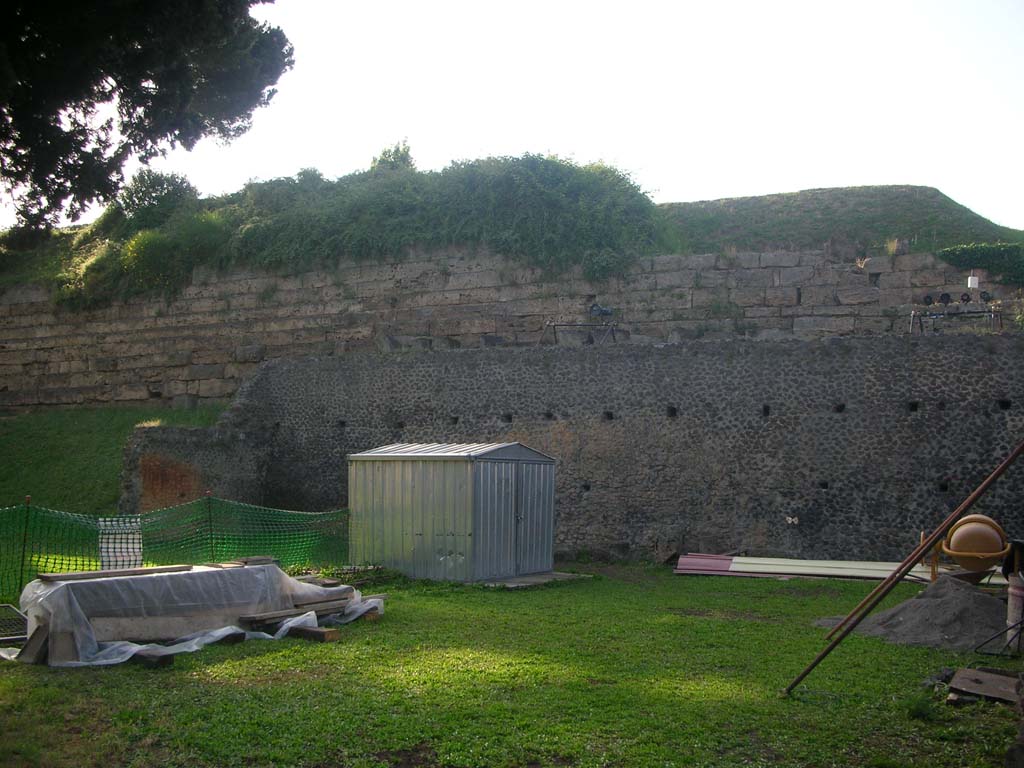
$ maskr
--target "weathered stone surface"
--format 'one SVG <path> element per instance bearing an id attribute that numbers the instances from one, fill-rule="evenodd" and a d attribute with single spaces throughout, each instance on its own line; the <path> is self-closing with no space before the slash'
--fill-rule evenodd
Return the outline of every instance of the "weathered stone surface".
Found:
<path id="1" fill-rule="evenodd" d="M 153 453 L 185 466 L 164 473 L 164 504 L 185 486 L 192 495 L 208 488 L 218 495 L 277 506 L 322 510 L 346 503 L 345 454 L 393 442 L 495 442 L 517 440 L 557 457 L 557 550 L 661 558 L 678 551 L 732 551 L 796 557 L 898 559 L 916 542 L 915 531 L 934 527 L 936 510 L 973 489 L 1024 433 L 1023 337 L 874 336 L 769 342 L 755 340 L 779 330 L 743 319 L 702 322 L 704 340 L 665 345 L 652 333 L 648 343 L 572 348 L 489 349 L 270 361 L 261 367 L 214 430 L 153 429 L 137 431 L 126 453 L 125 511 L 148 497 L 140 457 Z M 1010 530 L 1024 529 L 1024 473 L 1010 471 L 986 495 L 986 510 Z M 864 333 L 885 333 L 886 317 L 795 317 L 794 324 L 860 324 Z M 706 341 L 726 332 L 757 333 L 751 340 Z M 697 322 L 677 334 L 700 332 Z"/>
<path id="2" fill-rule="evenodd" d="M 836 297 L 839 303 L 845 305 L 877 303 L 879 299 L 879 290 L 877 287 L 861 285 L 853 286 L 841 286 L 836 289 Z"/>
<path id="3" fill-rule="evenodd" d="M 184 379 L 189 380 L 214 379 L 224 376 L 224 364 L 201 364 L 199 365 L 190 365 L 187 370 Z"/>
<path id="4" fill-rule="evenodd" d="M 193 284 L 172 300 L 139 298 L 86 312 L 56 311 L 46 290 L 34 285 L 0 290 L 0 400 L 12 408 L 37 404 L 107 402 L 117 395 L 115 389 L 145 384 L 149 397 L 169 401 L 182 394 L 200 395 L 200 381 L 241 380 L 262 360 L 296 356 L 408 351 L 494 344 L 539 344 L 546 322 L 587 323 L 591 304 L 611 307 L 622 338 L 635 331 L 628 343 L 661 343 L 676 322 L 684 339 L 750 335 L 754 325 L 759 340 L 782 338 L 791 318 L 820 316 L 836 305 L 861 312 L 901 307 L 946 291 L 958 300 L 967 276 L 925 254 L 876 255 L 857 268 L 854 255 L 835 244 L 826 250 L 791 252 L 666 255 L 642 259 L 629 274 L 594 285 L 584 280 L 578 267 L 556 277 L 480 251 L 414 252 L 405 260 L 376 264 L 339 263 L 328 269 L 283 277 L 248 269 L 225 274 L 196 269 Z M 1003 298 L 1012 298 L 1017 290 L 993 284 L 980 272 L 984 288 Z M 743 320 L 785 316 L 784 326 L 763 329 Z M 845 327 L 813 331 L 817 335 L 861 332 Z M 580 343 L 580 336 L 564 335 L 565 344 Z M 906 333 L 903 322 L 894 324 L 893 333 Z M 780 312 L 759 314 L 763 304 Z M 877 305 L 869 300 L 872 288 L 878 291 Z"/>
<path id="5" fill-rule="evenodd" d="M 795 333 L 832 333 L 849 332 L 854 329 L 855 321 L 853 316 L 805 316 L 793 318 L 793 329 Z"/>
<path id="6" fill-rule="evenodd" d="M 760 254 L 759 266 L 763 268 L 780 267 L 795 267 L 800 265 L 801 255 L 799 252 L 775 252 Z"/>

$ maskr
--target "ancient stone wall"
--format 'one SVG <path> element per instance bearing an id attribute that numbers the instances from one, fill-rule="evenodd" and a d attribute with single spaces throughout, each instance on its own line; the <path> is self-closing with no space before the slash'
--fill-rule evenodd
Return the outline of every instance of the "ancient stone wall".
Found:
<path id="1" fill-rule="evenodd" d="M 642 344 L 742 336 L 762 340 L 908 332 L 911 304 L 948 291 L 956 301 L 965 287 L 965 276 L 927 254 L 906 254 L 849 263 L 824 251 L 659 256 L 641 261 L 628 277 L 593 286 L 575 273 L 552 278 L 487 253 L 413 254 L 401 262 L 381 265 L 340 263 L 336 269 L 283 277 L 243 270 L 221 275 L 198 270 L 191 285 L 175 300 L 144 299 L 83 313 L 56 309 L 47 291 L 27 285 L 0 293 L 0 406 L 162 401 L 188 405 L 200 399 L 225 399 L 265 359 L 374 350 L 439 349 L 553 343 L 568 347 L 591 343 Z M 602 328 L 552 327 L 548 323 L 604 323 L 589 313 L 594 303 L 614 310 L 615 335 Z M 982 274 L 983 288 L 1000 293 Z M 975 319 L 952 325 L 978 326 Z"/>
<path id="2" fill-rule="evenodd" d="M 663 559 L 676 552 L 695 551 L 845 559 L 900 559 L 979 483 L 1024 436 L 1024 337 L 952 335 L 791 340 L 768 344 L 742 339 L 664 344 L 417 352 L 267 362 L 246 385 L 214 430 L 139 429 L 127 449 L 124 512 L 153 505 L 145 475 L 146 463 L 193 467 L 201 484 L 218 494 L 257 503 L 312 510 L 346 503 L 346 454 L 389 443 L 521 441 L 557 458 L 556 550 Z M 1016 537 L 1024 534 L 1024 467 L 1021 463 L 999 481 L 977 510 L 996 515 Z M 159 477 L 155 488 L 166 497 L 167 477 Z"/>

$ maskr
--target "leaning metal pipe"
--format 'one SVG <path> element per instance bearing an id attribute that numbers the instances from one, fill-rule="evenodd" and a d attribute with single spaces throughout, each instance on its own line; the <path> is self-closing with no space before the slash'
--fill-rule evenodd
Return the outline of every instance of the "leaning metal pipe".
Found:
<path id="1" fill-rule="evenodd" d="M 970 508 L 1024 451 L 1023 441 L 978 487 L 929 537 L 917 547 L 910 557 L 906 558 L 887 580 L 880 585 L 845 618 L 843 631 L 824 649 L 816 657 L 784 690 L 784 695 L 789 695 L 797 685 L 805 679 L 815 667 L 835 649 L 886 596 L 907 573 L 913 568 L 920 556 L 915 559 L 913 555 L 919 551 L 926 553 L 945 536 L 947 531 L 966 510 Z M 864 609 L 858 613 L 863 605 Z"/>
<path id="2" fill-rule="evenodd" d="M 877 593 L 883 590 L 888 590 L 899 572 L 909 563 L 911 568 L 929 552 L 937 541 L 929 542 L 926 538 L 902 561 L 896 569 L 879 584 L 838 624 L 827 633 L 826 639 L 830 638 L 843 628 Z M 1014 452 L 997 467 L 982 483 L 947 518 L 941 526 L 942 534 L 939 538 L 943 538 L 949 527 L 972 506 L 986 492 L 988 488 L 1016 459 L 1024 450 L 1024 443 L 1020 444 Z"/>

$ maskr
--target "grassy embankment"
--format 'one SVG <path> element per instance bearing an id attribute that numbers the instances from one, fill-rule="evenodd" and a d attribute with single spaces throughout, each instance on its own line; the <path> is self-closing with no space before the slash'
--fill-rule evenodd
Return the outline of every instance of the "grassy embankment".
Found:
<path id="1" fill-rule="evenodd" d="M 941 668 L 982 660 L 928 649 L 894 646 L 872 638 L 851 637 L 788 699 L 778 693 L 823 645 L 823 632 L 811 621 L 849 609 L 868 588 L 863 582 L 678 577 L 665 566 L 580 566 L 600 572 L 595 578 L 518 591 L 394 580 L 366 588 L 390 593 L 383 619 L 346 626 L 340 643 L 314 644 L 295 639 L 212 648 L 178 657 L 172 670 L 149 670 L 129 665 L 73 671 L 0 664 L 0 763 L 9 766 L 503 766 L 828 766 L 885 768 L 998 766 L 1016 731 L 1013 709 L 993 703 L 953 709 L 941 703 L 943 693 L 922 688 L 922 681 Z M 902 585 L 897 596 L 907 598 L 916 588 Z"/>

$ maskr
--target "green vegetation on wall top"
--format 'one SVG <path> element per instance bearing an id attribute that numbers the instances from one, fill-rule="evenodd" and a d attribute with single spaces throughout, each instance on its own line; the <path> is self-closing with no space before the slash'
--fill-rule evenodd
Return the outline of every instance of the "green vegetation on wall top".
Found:
<path id="1" fill-rule="evenodd" d="M 240 264 L 286 273 L 336 265 L 338 258 L 373 261 L 400 259 L 413 248 L 481 247 L 555 275 L 576 266 L 593 282 L 625 274 L 641 256 L 677 252 L 715 253 L 783 249 L 819 249 L 830 243 L 836 256 L 850 259 L 877 254 L 904 240 L 912 251 L 929 251 L 970 242 L 1024 241 L 1024 232 L 998 226 L 931 188 L 902 186 L 825 189 L 750 198 L 655 205 L 626 174 L 602 164 L 579 165 L 558 158 L 529 155 L 457 162 L 438 172 L 419 172 L 404 141 L 376 156 L 370 170 L 330 180 L 310 168 L 293 177 L 250 183 L 237 193 L 202 200 L 184 177 L 143 170 L 124 190 L 117 200 L 93 225 L 55 230 L 42 238 L 14 229 L 0 238 L 0 286 L 34 281 L 52 286 L 58 301 L 69 307 L 88 307 L 135 295 L 162 293 L 170 297 L 187 284 L 196 265 L 225 269 Z M 1011 282 L 1024 283 L 1024 269 L 1015 271 L 1004 253 L 998 264 L 978 262 L 980 251 L 958 251 L 943 257 L 961 267 L 983 267 Z"/>
<path id="2" fill-rule="evenodd" d="M 185 179 L 144 171 L 94 225 L 71 232 L 64 230 L 27 253 L 17 253 L 11 232 L 2 258 L 9 277 L 39 274 L 38 262 L 47 260 L 61 301 L 74 306 L 92 306 L 119 297 L 160 291 L 171 294 L 186 284 L 193 268 L 201 264 L 224 268 L 239 264 L 291 272 L 335 263 L 341 255 L 358 260 L 396 259 L 412 248 L 482 247 L 554 273 L 579 265 L 588 279 L 599 280 L 623 273 L 639 256 L 680 248 L 658 207 L 623 172 L 601 164 L 581 166 L 558 158 L 529 155 L 458 162 L 439 172 L 417 172 L 405 144 L 384 151 L 370 170 L 330 181 L 314 170 L 303 170 L 295 177 L 248 184 L 241 191 L 223 197 L 200 200 Z"/>
<path id="3" fill-rule="evenodd" d="M 1020 243 L 975 243 L 967 245 L 960 245 L 940 250 L 935 254 L 942 260 L 961 270 L 985 269 L 996 281 L 1020 286 L 1024 284 L 1024 246 Z"/>

